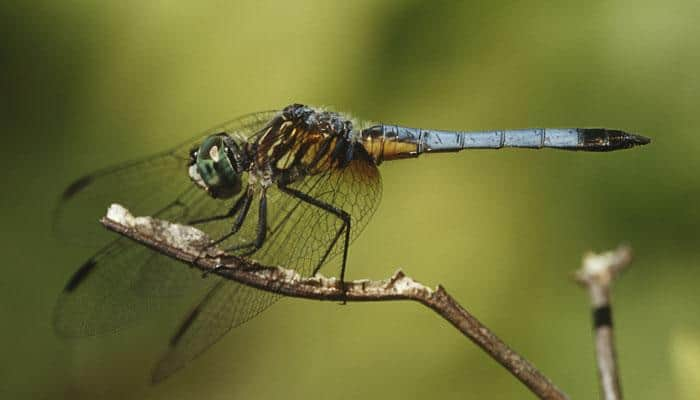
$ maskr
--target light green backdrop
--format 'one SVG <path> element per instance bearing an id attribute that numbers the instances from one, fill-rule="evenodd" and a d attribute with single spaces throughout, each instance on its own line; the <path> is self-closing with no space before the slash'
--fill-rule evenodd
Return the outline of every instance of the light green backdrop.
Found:
<path id="1" fill-rule="evenodd" d="M 396 1 L 298 1 L 117 2 L 69 1 L 4 2 L 0 7 L 2 175 L 0 206 L 3 271 L 0 280 L 0 392 L 11 398 L 125 399 L 285 399 L 530 398 L 528 390 L 441 319 L 413 303 L 338 304 L 286 299 L 226 338 L 184 370 L 154 388 L 148 385 L 148 374 L 169 333 L 150 323 L 117 336 L 69 342 L 55 338 L 50 328 L 51 306 L 68 276 L 87 255 L 83 249 L 64 245 L 49 233 L 51 211 L 62 188 L 82 172 L 156 151 L 239 114 L 300 102 L 334 107 L 368 119 L 443 129 L 487 129 L 552 126 L 605 126 L 631 130 L 654 137 L 652 146 L 620 153 L 588 154 L 548 151 L 463 152 L 383 165 L 384 197 L 376 216 L 350 251 L 349 278 L 385 278 L 400 266 L 421 282 L 445 285 L 454 296 L 575 399 L 595 398 L 598 394 L 587 297 L 570 279 L 584 251 L 610 248 L 625 240 L 636 249 L 636 262 L 614 289 L 614 311 L 624 391 L 633 399 L 694 399 L 700 396 L 700 206 L 700 134 L 700 26 L 698 1 L 534 1 L 452 2 Z"/>

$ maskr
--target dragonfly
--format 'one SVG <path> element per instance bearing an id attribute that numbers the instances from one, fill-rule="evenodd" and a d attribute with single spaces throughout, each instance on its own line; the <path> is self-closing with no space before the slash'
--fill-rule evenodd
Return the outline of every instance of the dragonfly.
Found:
<path id="1" fill-rule="evenodd" d="M 280 110 L 251 113 L 218 126 L 164 152 L 90 173 L 71 183 L 60 197 L 54 220 L 58 235 L 71 241 L 95 245 L 97 250 L 68 280 L 55 305 L 52 325 L 60 337 L 85 337 L 118 331 L 181 300 L 192 303 L 170 339 L 167 349 L 154 368 L 151 381 L 158 383 L 204 352 L 232 328 L 241 325 L 272 305 L 281 296 L 214 276 L 204 279 L 192 268 L 184 268 L 175 261 L 123 237 L 113 238 L 96 222 L 111 203 L 121 203 L 140 214 L 198 227 L 227 252 L 265 264 L 285 266 L 307 276 L 317 274 L 322 267 L 333 264 L 344 280 L 350 243 L 360 234 L 379 205 L 382 189 L 378 166 L 384 162 L 418 157 L 422 154 L 450 152 L 471 149 L 519 148 L 603 152 L 626 149 L 650 143 L 647 137 L 618 130 L 599 128 L 548 128 L 470 132 L 446 131 L 360 121 L 327 109 L 294 104 Z"/>

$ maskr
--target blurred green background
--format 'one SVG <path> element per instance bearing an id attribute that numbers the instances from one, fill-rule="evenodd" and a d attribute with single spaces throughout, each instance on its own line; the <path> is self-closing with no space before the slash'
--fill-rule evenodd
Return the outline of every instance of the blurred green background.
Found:
<path id="1" fill-rule="evenodd" d="M 626 240 L 635 248 L 636 262 L 614 289 L 614 313 L 624 392 L 632 399 L 694 399 L 700 397 L 700 248 L 700 174 L 700 112 L 700 4 L 696 1 L 503 1 L 481 2 L 374 1 L 333 2 L 293 1 L 148 1 L 5 1 L 0 5 L 2 176 L 4 192 L 0 199 L 4 269 L 0 283 L 1 346 L 0 395 L 4 398 L 266 399 L 271 398 L 401 399 L 422 397 L 515 399 L 532 397 L 520 383 L 437 316 L 413 303 L 337 304 L 285 299 L 226 338 L 186 368 L 158 386 L 149 386 L 149 372 L 169 334 L 151 326 L 114 336 L 68 342 L 55 338 L 49 323 L 54 300 L 70 274 L 88 254 L 58 241 L 50 232 L 51 211 L 60 192 L 72 179 L 89 170 L 152 153 L 237 115 L 298 102 L 330 106 L 369 119 L 423 127 L 470 130 L 526 127 L 607 126 L 651 135 L 653 144 L 644 148 L 605 154 L 534 151 L 465 152 L 381 165 L 385 190 L 380 208 L 350 252 L 349 278 L 386 278 L 399 266 L 424 284 L 443 284 L 456 298 L 575 399 L 596 398 L 598 392 L 587 295 L 570 280 L 584 251 L 609 249 Z"/>

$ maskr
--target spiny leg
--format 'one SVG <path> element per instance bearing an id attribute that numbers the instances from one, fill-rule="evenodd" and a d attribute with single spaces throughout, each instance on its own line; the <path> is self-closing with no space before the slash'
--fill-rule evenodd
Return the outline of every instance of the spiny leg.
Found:
<path id="1" fill-rule="evenodd" d="M 320 269 L 330 252 L 337 242 L 341 233 L 345 230 L 345 236 L 342 262 L 341 266 L 340 279 L 342 287 L 343 295 L 345 295 L 344 277 L 345 273 L 348 249 L 350 240 L 351 222 L 351 217 L 346 211 L 327 203 L 319 200 L 299 190 L 280 185 L 279 187 L 281 191 L 312 205 L 333 214 L 343 222 L 343 226 L 338 231 L 334 239 L 326 251 L 324 255 L 315 269 L 314 273 Z"/>
<path id="2" fill-rule="evenodd" d="M 345 229 L 347 225 L 343 223 L 336 233 L 333 240 L 329 246 L 326 250 L 323 256 L 313 271 L 312 276 L 317 274 L 325 262 L 331 251 L 337 242 L 341 234 Z"/>
<path id="3" fill-rule="evenodd" d="M 266 191 L 264 188 L 261 192 L 258 214 L 258 221 L 256 229 L 256 238 L 251 242 L 227 248 L 226 251 L 237 251 L 243 249 L 250 249 L 237 255 L 244 257 L 248 256 L 260 249 L 265 241 L 267 233 L 267 200 Z"/>
<path id="4" fill-rule="evenodd" d="M 280 219 L 276 226 L 270 227 L 269 232 L 272 235 L 279 230 L 282 229 L 285 224 L 289 222 L 290 219 L 294 214 L 298 208 L 303 202 L 297 202 L 286 214 L 284 217 Z M 319 184 L 323 182 L 323 179 L 316 179 L 311 185 L 308 191 L 313 191 Z M 287 182 L 286 180 L 283 182 Z"/>
<path id="5" fill-rule="evenodd" d="M 237 199 L 233 206 L 224 214 L 217 215 L 213 216 L 189 221 L 187 225 L 196 225 L 204 223 L 216 221 L 230 218 L 234 216 L 239 212 L 246 202 L 250 202 L 248 190 L 246 189 L 245 193 Z"/>
<path id="6" fill-rule="evenodd" d="M 225 219 L 233 217 L 235 214 L 236 218 L 231 228 L 230 232 L 210 243 L 207 247 L 208 248 L 215 246 L 229 238 L 238 232 L 244 222 L 249 210 L 252 200 L 253 194 L 252 190 L 247 189 L 244 195 L 239 198 L 233 206 L 226 214 L 205 218 L 191 222 L 190 224 L 202 223 Z M 208 273 L 206 272 L 201 276 L 205 277 Z M 219 269 L 218 264 L 214 269 Z"/>

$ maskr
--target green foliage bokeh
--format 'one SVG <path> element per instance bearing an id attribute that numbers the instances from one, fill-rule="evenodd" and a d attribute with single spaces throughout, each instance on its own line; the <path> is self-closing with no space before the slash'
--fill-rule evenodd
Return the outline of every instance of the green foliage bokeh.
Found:
<path id="1" fill-rule="evenodd" d="M 598 393 L 587 297 L 570 279 L 584 251 L 608 249 L 625 240 L 635 248 L 636 263 L 614 288 L 614 315 L 624 391 L 633 399 L 693 399 L 700 395 L 699 232 L 700 102 L 700 5 L 695 1 L 552 1 L 434 2 L 389 0 L 345 2 L 251 1 L 6 2 L 0 8 L 3 155 L 0 159 L 4 192 L 0 199 L 4 269 L 0 284 L 2 359 L 0 366 L 0 393 L 12 398 L 266 399 L 271 398 L 528 398 L 528 390 L 442 320 L 414 304 L 392 303 L 343 305 L 286 299 L 227 337 L 184 370 L 156 387 L 148 387 L 148 374 L 169 333 L 152 324 L 113 336 L 66 342 L 53 336 L 50 325 L 52 305 L 68 276 L 88 253 L 62 243 L 50 233 L 51 212 L 60 191 L 75 177 L 87 171 L 154 152 L 237 115 L 298 102 L 330 106 L 367 119 L 433 128 L 470 130 L 529 127 L 600 126 L 630 130 L 651 136 L 655 142 L 645 148 L 605 154 L 515 150 L 462 152 L 381 165 L 385 194 L 373 221 L 350 250 L 349 278 L 385 278 L 400 266 L 421 282 L 445 285 L 456 298 L 574 398 L 593 398 Z"/>

